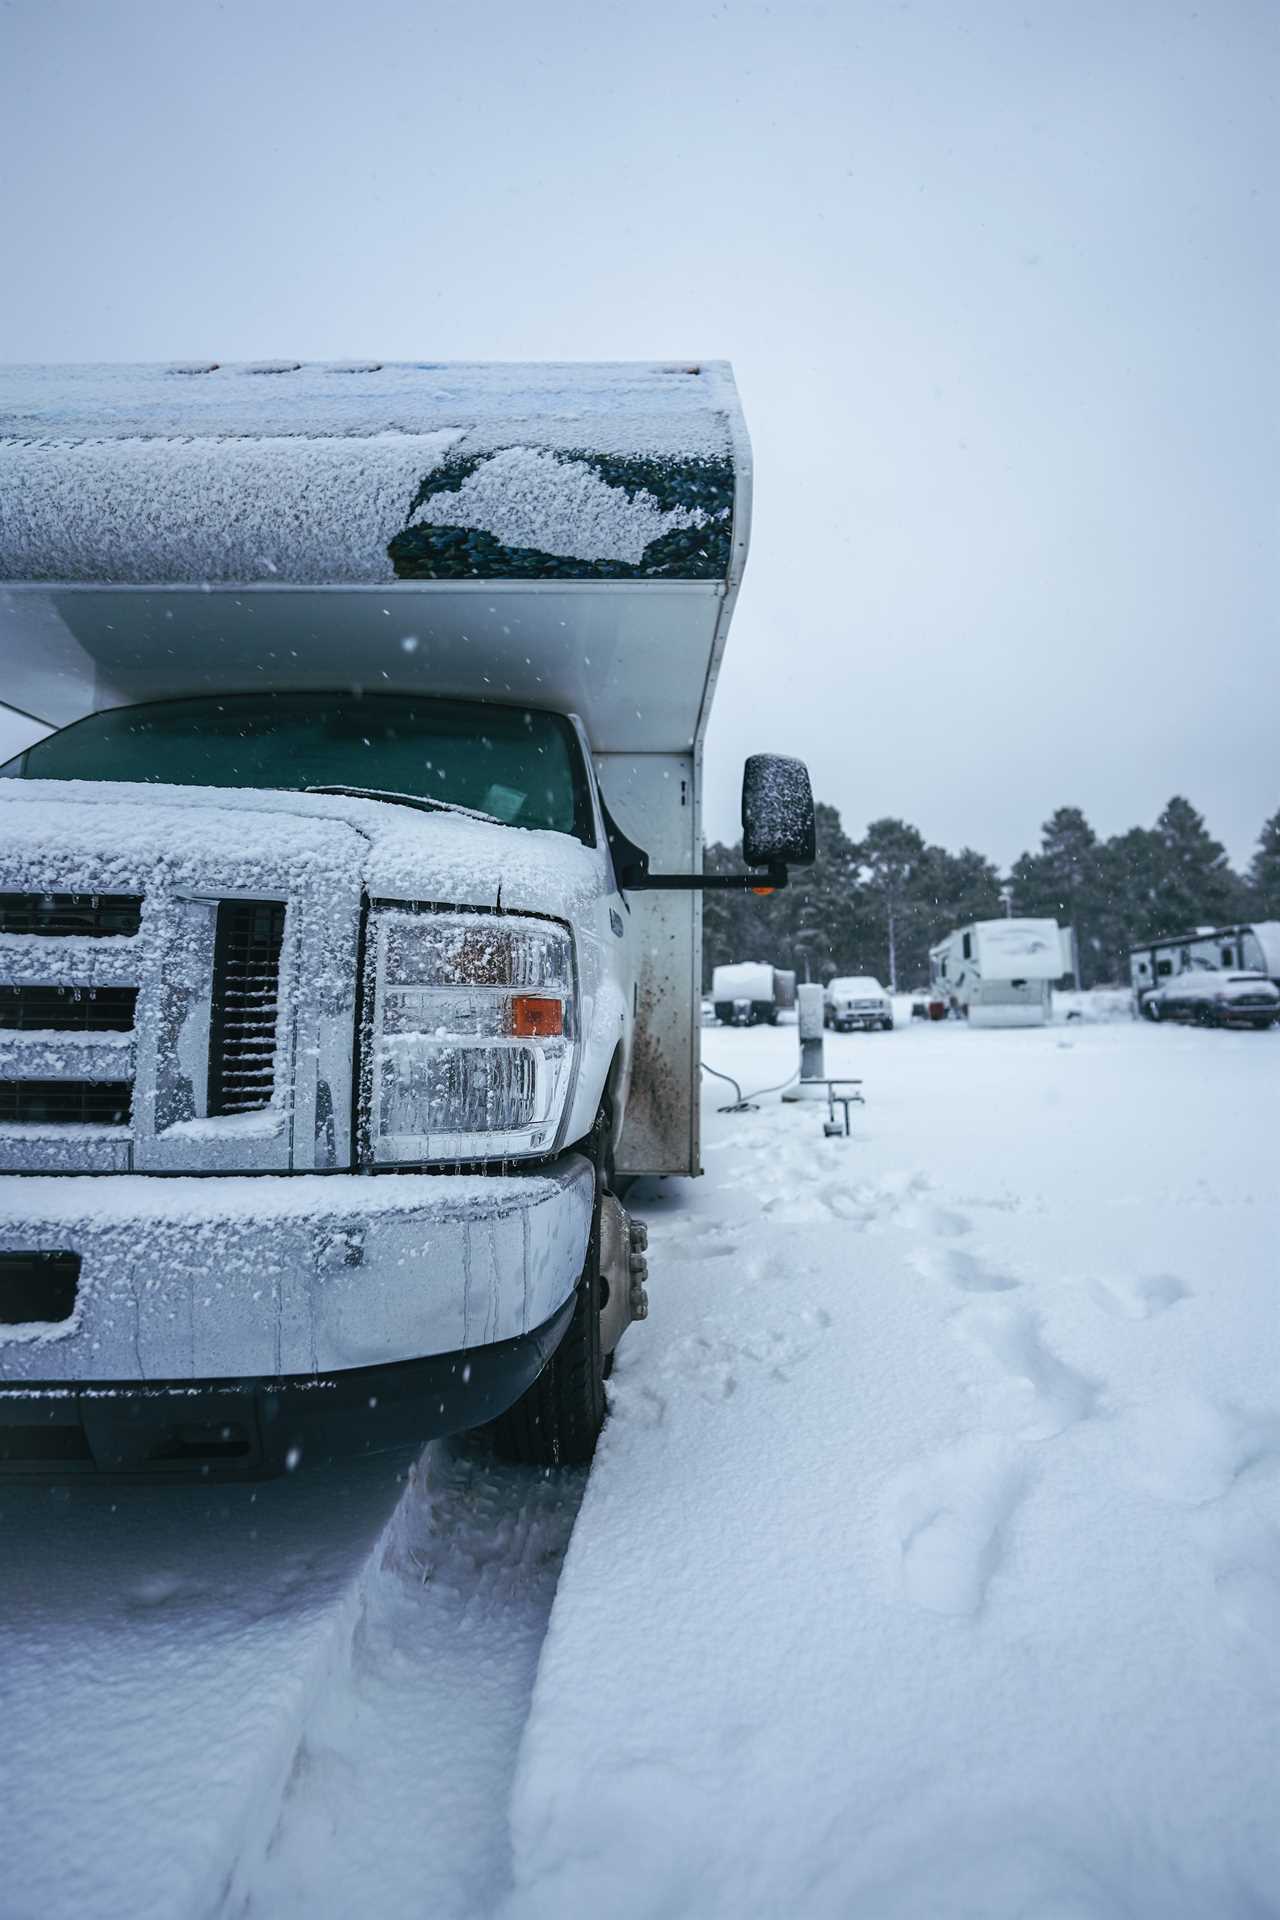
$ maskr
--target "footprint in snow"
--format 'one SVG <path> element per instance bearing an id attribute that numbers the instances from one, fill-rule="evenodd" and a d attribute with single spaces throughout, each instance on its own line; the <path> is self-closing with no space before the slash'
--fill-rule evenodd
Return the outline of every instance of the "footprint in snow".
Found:
<path id="1" fill-rule="evenodd" d="M 994 1293 L 1015 1290 L 1019 1284 L 1017 1279 L 962 1248 L 925 1246 L 914 1250 L 908 1257 L 909 1264 L 924 1278 L 948 1283 L 966 1293 Z"/>
<path id="2" fill-rule="evenodd" d="M 1280 1413 L 1270 1409 L 1248 1409 L 1228 1403 L 1217 1403 L 1197 1394 L 1146 1406 L 1130 1423 L 1133 1472 L 1142 1489 L 1176 1505 L 1198 1507 L 1224 1497 L 1244 1472 L 1280 1455 Z"/>
<path id="3" fill-rule="evenodd" d="M 1159 1273 L 1148 1275 L 1110 1277 L 1093 1281 L 1091 1289 L 1094 1298 L 1107 1312 L 1136 1321 L 1149 1319 L 1165 1311 L 1181 1300 L 1192 1297 L 1192 1289 L 1174 1274 Z"/>
<path id="4" fill-rule="evenodd" d="M 732 1397 L 744 1379 L 762 1372 L 784 1385 L 792 1379 L 791 1370 L 806 1359 L 833 1323 L 825 1308 L 801 1310 L 786 1328 L 761 1326 L 746 1336 L 696 1333 L 679 1338 L 668 1348 L 663 1365 L 689 1382 L 702 1399 L 714 1402 Z"/>
<path id="5" fill-rule="evenodd" d="M 928 1230 L 937 1236 L 946 1238 L 959 1237 L 970 1232 L 972 1223 L 964 1213 L 941 1207 L 932 1210 L 927 1216 L 926 1223 Z"/>
<path id="6" fill-rule="evenodd" d="M 1026 1437 L 1036 1439 L 1050 1438 L 1094 1412 L 1099 1398 L 1097 1384 L 1065 1363 L 1046 1346 L 1041 1337 L 1039 1317 L 1027 1308 L 989 1300 L 962 1308 L 953 1316 L 952 1326 L 960 1339 L 995 1368 L 1007 1393 L 1014 1426 Z"/>
<path id="7" fill-rule="evenodd" d="M 723 1222 L 695 1218 L 687 1220 L 681 1224 L 673 1250 L 681 1258 L 720 1258 L 732 1256 L 738 1252 L 738 1242 L 733 1236 L 734 1229 Z"/>
<path id="8" fill-rule="evenodd" d="M 1001 1562 L 1006 1529 L 1027 1485 L 1027 1468 L 1007 1444 L 991 1436 L 973 1436 L 916 1463 L 896 1476 L 885 1494 L 885 1510 L 895 1546 L 901 1590 L 911 1603 L 930 1612 L 957 1617 L 973 1616 L 982 1606 L 990 1582 Z"/>
<path id="9" fill-rule="evenodd" d="M 1247 1564 L 1230 1567 L 1219 1573 L 1214 1584 L 1224 1620 L 1233 1631 L 1257 1642 L 1272 1654 L 1280 1644 L 1280 1568 Z"/>

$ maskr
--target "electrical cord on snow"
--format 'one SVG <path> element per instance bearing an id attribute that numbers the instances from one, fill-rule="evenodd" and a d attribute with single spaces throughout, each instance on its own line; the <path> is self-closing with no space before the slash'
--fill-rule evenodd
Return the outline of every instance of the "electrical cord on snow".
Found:
<path id="1" fill-rule="evenodd" d="M 758 1100 L 769 1094 L 781 1091 L 792 1084 L 799 1076 L 799 1067 L 785 1081 L 773 1087 L 757 1090 L 750 1096 L 744 1097 L 740 1085 L 733 1077 L 709 1066 L 706 1062 L 701 1061 L 702 1070 L 732 1085 L 737 1096 L 736 1102 L 729 1103 L 716 1110 L 722 1113 L 738 1113 L 758 1110 Z"/>

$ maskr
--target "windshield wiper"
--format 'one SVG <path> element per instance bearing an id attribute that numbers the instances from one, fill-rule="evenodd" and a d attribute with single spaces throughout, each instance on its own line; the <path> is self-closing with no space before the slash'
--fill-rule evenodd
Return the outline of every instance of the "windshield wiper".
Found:
<path id="1" fill-rule="evenodd" d="M 406 794 L 401 792 L 338 784 L 312 785 L 302 789 L 305 793 L 362 798 L 402 805 L 426 812 L 447 812 L 484 823 L 502 826 L 510 824 L 491 814 L 444 800 Z"/>

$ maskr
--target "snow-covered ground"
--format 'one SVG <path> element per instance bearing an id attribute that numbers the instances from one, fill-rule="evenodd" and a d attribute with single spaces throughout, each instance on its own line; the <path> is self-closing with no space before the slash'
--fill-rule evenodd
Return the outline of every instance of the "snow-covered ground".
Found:
<path id="1" fill-rule="evenodd" d="M 704 1180 L 635 1190 L 652 1230 L 652 1317 L 621 1348 L 609 1425 L 586 1485 L 498 1467 L 478 1446 L 433 1447 L 402 1490 L 392 1467 L 232 1493 L 130 1490 L 128 1500 L 5 1489 L 0 1594 L 3 1915 L 459 1916 L 530 1920 L 595 1912 L 630 1920 L 772 1916 L 1193 1920 L 1280 1911 L 1280 1324 L 1276 1312 L 1275 1092 L 1280 1036 L 1154 1029 L 1085 999 L 1080 1021 L 1009 1032 L 902 1021 L 894 1034 L 827 1036 L 828 1068 L 863 1075 L 867 1099 L 850 1139 L 824 1139 L 821 1108 L 764 1098 L 754 1113 L 720 1114 L 730 1089 L 707 1081 Z M 705 1057 L 750 1089 L 783 1080 L 795 1061 L 795 1028 L 705 1031 Z"/>

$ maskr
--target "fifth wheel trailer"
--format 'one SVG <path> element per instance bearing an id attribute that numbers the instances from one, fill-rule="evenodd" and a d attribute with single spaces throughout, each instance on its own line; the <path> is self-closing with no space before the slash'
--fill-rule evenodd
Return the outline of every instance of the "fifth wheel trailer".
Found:
<path id="1" fill-rule="evenodd" d="M 930 951 L 931 980 L 955 1010 L 976 1025 L 1015 1026 L 1043 1024 L 1051 1015 L 1053 982 L 1075 971 L 1073 932 L 1052 920 L 1003 918 L 978 922 L 954 931 Z"/>
<path id="2" fill-rule="evenodd" d="M 801 763 L 756 755 L 744 780 L 744 876 L 701 876 L 701 745 L 748 545 L 751 463 L 738 397 L 727 365 L 301 365 L 12 368 L 0 374 L 0 681 L 6 700 L 54 731 L 2 769 L 0 830 L 0 1461 L 25 1471 L 257 1471 L 334 1446 L 374 1447 L 492 1421 L 518 1456 L 552 1463 L 589 1457 L 602 1418 L 608 1355 L 646 1305 L 643 1227 L 621 1205 L 626 1175 L 697 1173 L 701 887 L 785 883 L 787 862 L 813 859 L 812 799 Z"/>

